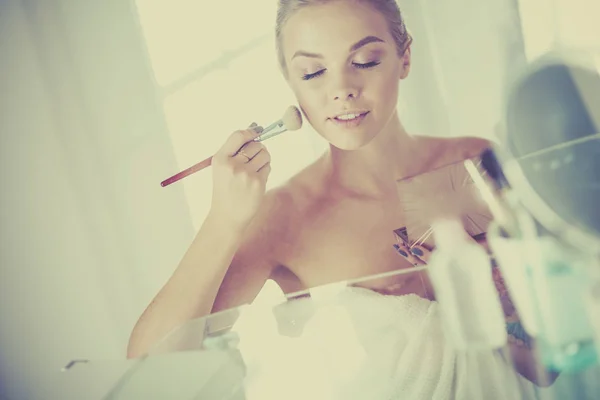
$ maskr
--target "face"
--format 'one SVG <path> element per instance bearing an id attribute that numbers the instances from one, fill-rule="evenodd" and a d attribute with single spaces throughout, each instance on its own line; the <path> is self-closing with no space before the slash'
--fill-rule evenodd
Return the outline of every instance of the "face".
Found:
<path id="1" fill-rule="evenodd" d="M 282 45 L 287 68 L 287 79 L 305 116 L 316 131 L 337 148 L 351 151 L 367 144 L 386 127 L 396 110 L 399 80 L 408 76 L 410 51 L 402 57 L 398 56 L 394 40 L 388 30 L 385 18 L 367 4 L 352 0 L 344 1 L 338 0 L 319 5 L 305 7 L 291 16 L 282 31 Z"/>

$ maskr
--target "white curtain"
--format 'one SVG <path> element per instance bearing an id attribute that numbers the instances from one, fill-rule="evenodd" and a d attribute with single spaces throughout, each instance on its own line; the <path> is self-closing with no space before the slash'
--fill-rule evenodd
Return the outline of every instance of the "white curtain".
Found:
<path id="1" fill-rule="evenodd" d="M 400 99 L 400 113 L 407 129 L 415 134 L 437 136 L 473 136 L 493 138 L 496 125 L 499 121 L 504 90 L 509 77 L 526 62 L 516 0 L 490 0 L 486 1 L 466 0 L 438 1 L 398 0 L 404 12 L 408 28 L 414 36 L 413 53 L 413 64 L 410 77 L 401 88 Z"/>
<path id="2" fill-rule="evenodd" d="M 42 399 L 48 387 L 56 383 L 60 368 L 73 359 L 105 359 L 124 358 L 128 336 L 138 316 L 170 274 L 193 236 L 189 209 L 182 188 L 166 191 L 159 186 L 160 179 L 177 168 L 162 110 L 156 100 L 154 83 L 143 40 L 129 3 L 118 0 L 95 2 L 32 0 L 0 2 L 0 121 L 1 229 L 0 266 L 0 399 Z"/>

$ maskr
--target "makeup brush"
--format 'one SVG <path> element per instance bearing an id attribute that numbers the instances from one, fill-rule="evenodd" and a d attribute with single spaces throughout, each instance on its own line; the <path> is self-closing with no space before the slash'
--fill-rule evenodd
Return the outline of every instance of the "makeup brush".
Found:
<path id="1" fill-rule="evenodd" d="M 285 112 L 282 118 L 265 128 L 260 136 L 256 137 L 253 141 L 260 142 L 264 141 L 287 131 L 294 131 L 300 129 L 302 125 L 302 117 L 298 108 L 294 106 L 289 106 Z M 176 174 L 161 182 L 161 186 L 165 187 L 203 169 L 211 165 L 212 161 L 212 156 Z"/>

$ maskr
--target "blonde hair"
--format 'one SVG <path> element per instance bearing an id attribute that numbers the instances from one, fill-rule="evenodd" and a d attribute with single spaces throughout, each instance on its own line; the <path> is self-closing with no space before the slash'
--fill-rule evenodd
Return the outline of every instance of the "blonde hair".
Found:
<path id="1" fill-rule="evenodd" d="M 395 42 L 398 55 L 402 56 L 410 45 L 412 41 L 412 37 L 407 30 L 401 13 L 396 0 L 354 0 L 368 4 L 385 17 L 391 35 Z M 276 22 L 276 45 L 280 67 L 285 74 L 286 69 L 286 65 L 281 42 L 282 30 L 288 20 L 294 13 L 303 8 L 312 5 L 324 4 L 331 1 L 341 1 L 339 0 L 278 0 L 278 4 Z"/>

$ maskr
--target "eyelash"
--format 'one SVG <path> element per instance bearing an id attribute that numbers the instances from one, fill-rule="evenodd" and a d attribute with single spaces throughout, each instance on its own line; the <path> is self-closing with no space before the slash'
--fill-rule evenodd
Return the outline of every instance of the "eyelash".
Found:
<path id="1" fill-rule="evenodd" d="M 353 66 L 360 69 L 366 69 L 375 67 L 379 65 L 381 63 L 378 61 L 372 61 L 374 62 L 364 63 L 366 64 L 353 63 Z M 317 77 L 322 75 L 325 71 L 325 69 L 324 69 L 317 72 L 310 74 L 306 74 L 301 78 L 304 80 L 309 80 Z"/>

